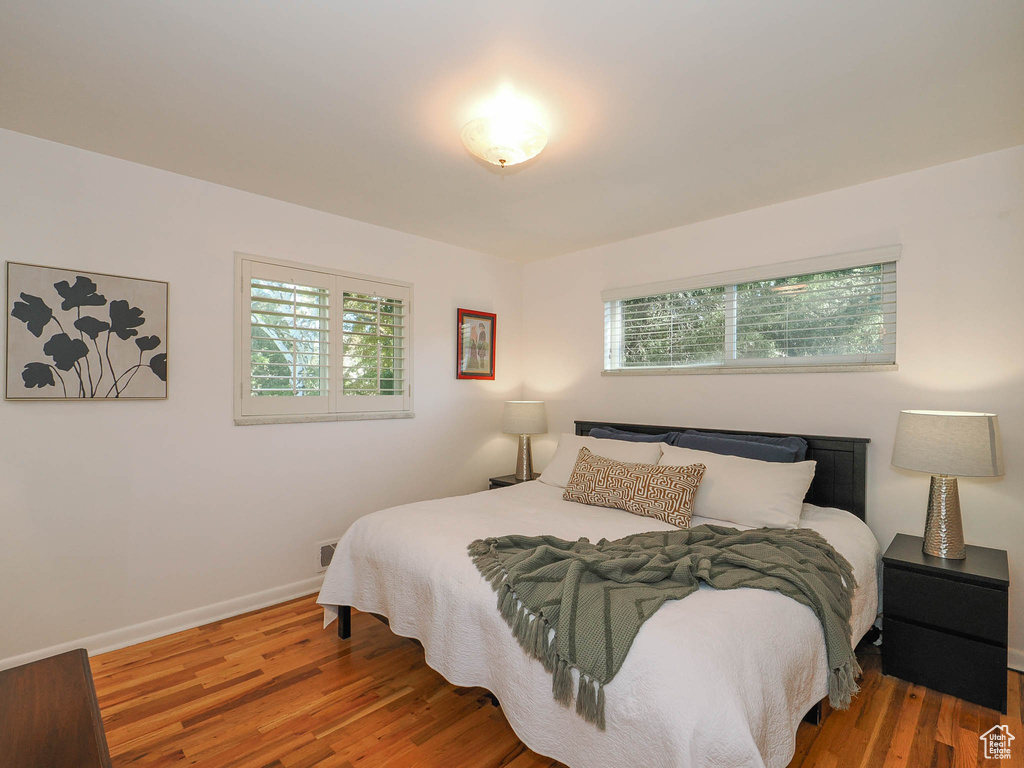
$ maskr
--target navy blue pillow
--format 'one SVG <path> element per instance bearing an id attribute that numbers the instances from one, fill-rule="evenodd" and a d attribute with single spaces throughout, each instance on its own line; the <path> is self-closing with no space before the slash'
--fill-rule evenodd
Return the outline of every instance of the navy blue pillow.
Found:
<path id="1" fill-rule="evenodd" d="M 805 461 L 808 446 L 807 442 L 802 438 L 793 436 L 777 437 L 759 435 L 735 434 L 708 432 L 701 432 L 694 430 L 687 430 L 687 433 L 705 435 L 727 439 L 783 446 L 795 453 L 795 462 Z"/>
<path id="2" fill-rule="evenodd" d="M 796 459 L 796 453 L 787 447 L 702 434 L 697 432 L 687 432 L 681 434 L 677 432 L 670 442 L 671 445 L 719 454 L 736 456 L 745 458 L 778 463 L 793 463 Z"/>
<path id="3" fill-rule="evenodd" d="M 663 442 L 670 443 L 672 437 L 680 433 L 673 432 L 655 435 L 629 432 L 610 427 L 599 427 L 591 430 L 588 436 L 600 439 L 612 439 L 633 442 L 654 443 Z"/>

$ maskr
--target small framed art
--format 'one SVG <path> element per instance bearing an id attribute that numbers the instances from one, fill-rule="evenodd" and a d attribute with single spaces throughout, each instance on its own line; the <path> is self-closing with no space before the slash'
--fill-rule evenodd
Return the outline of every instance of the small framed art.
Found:
<path id="1" fill-rule="evenodd" d="M 75 400 L 79 401 L 163 399 L 167 397 L 167 322 L 168 283 L 85 271 L 7 262 L 6 400 Z"/>
<path id="2" fill-rule="evenodd" d="M 459 308 L 457 312 L 457 379 L 493 380 L 495 378 L 496 314 L 483 312 Z"/>

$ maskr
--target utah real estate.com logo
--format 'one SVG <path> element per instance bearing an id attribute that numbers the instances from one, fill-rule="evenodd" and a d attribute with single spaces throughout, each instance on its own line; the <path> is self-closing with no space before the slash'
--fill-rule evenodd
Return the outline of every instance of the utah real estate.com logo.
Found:
<path id="1" fill-rule="evenodd" d="M 1011 755 L 1011 749 L 1010 744 L 1015 738 L 1010 732 L 1008 726 L 1004 725 L 997 725 L 979 737 L 984 743 L 984 755 L 985 759 L 1010 759 Z"/>

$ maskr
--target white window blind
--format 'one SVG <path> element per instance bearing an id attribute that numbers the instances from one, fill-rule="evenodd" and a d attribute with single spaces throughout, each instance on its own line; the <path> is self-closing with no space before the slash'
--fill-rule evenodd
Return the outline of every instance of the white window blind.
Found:
<path id="1" fill-rule="evenodd" d="M 657 286 L 628 289 L 605 294 L 605 370 L 611 372 L 651 372 L 689 368 L 757 368 L 895 364 L 896 342 L 896 263 L 900 247 L 778 265 L 778 276 L 767 277 L 763 268 L 747 274 L 756 279 L 744 279 L 744 273 L 719 273 L 729 281 L 714 285 L 714 275 L 666 284 L 670 290 L 657 291 Z M 855 263 L 864 258 L 880 258 L 885 260 Z"/>
<path id="2" fill-rule="evenodd" d="M 239 265 L 241 296 L 239 311 L 237 419 L 246 424 L 246 417 L 329 417 L 344 414 L 346 418 L 371 417 L 392 412 L 411 412 L 409 325 L 411 297 L 411 286 L 240 256 Z"/>

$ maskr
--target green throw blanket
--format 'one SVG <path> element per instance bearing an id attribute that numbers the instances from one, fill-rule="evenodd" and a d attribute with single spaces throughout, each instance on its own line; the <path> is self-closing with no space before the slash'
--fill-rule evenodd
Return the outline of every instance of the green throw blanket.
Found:
<path id="1" fill-rule="evenodd" d="M 616 675 L 640 627 L 666 600 L 681 599 L 693 593 L 702 581 L 718 589 L 753 588 L 777 591 L 813 609 L 824 630 L 829 668 L 829 700 L 835 708 L 847 708 L 858 688 L 856 680 L 861 671 L 851 646 L 851 592 L 856 585 L 850 565 L 819 533 L 809 529 L 762 529 L 742 531 L 722 526 L 704 525 L 690 529 L 644 533 L 592 544 L 585 537 L 574 543 L 551 536 L 512 535 L 473 541 L 468 550 L 476 566 L 498 594 L 498 608 L 520 645 L 553 675 L 553 696 L 566 707 L 572 702 L 573 669 L 577 670 L 576 712 L 604 730 L 604 686 Z"/>

